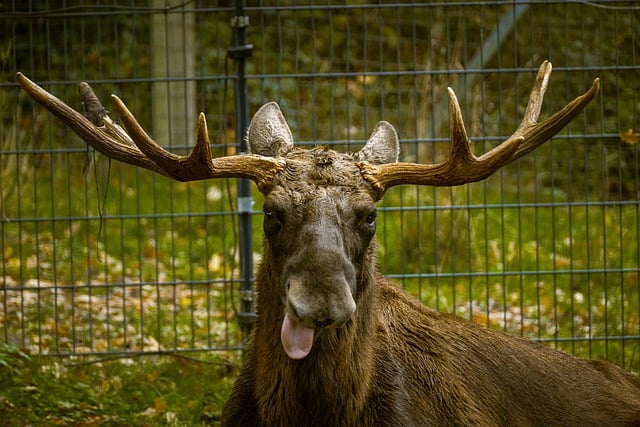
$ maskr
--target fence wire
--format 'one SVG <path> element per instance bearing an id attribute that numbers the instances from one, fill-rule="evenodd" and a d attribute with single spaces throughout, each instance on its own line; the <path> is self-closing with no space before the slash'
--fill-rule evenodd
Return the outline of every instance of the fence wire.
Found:
<path id="1" fill-rule="evenodd" d="M 475 154 L 483 153 L 507 138 L 521 120 L 536 69 L 547 58 L 554 68 L 541 117 L 547 116 L 587 89 L 596 76 L 603 82 L 598 98 L 551 142 L 481 183 L 452 188 L 394 187 L 380 204 L 378 240 L 380 270 L 430 307 L 455 313 L 496 329 L 538 340 L 582 357 L 607 359 L 633 371 L 640 372 L 640 205 L 639 143 L 640 8 L 632 1 L 339 2 L 282 2 L 248 2 L 242 20 L 251 49 L 246 71 L 250 113 L 271 99 L 279 103 L 300 146 L 327 145 L 338 150 L 358 150 L 378 120 L 389 120 L 400 133 L 402 160 L 434 164 L 448 153 L 448 108 L 445 88 L 452 87 L 458 95 Z M 234 180 L 180 183 L 103 158 L 17 89 L 15 74 L 19 70 L 79 110 L 76 82 L 88 81 L 103 100 L 117 93 L 156 139 L 176 153 L 186 152 L 193 143 L 197 112 L 205 111 L 215 156 L 237 153 L 234 105 L 236 70 L 228 55 L 238 22 L 232 2 L 188 1 L 177 5 L 163 0 L 145 2 L 4 2 L 0 7 L 0 63 L 2 235 L 0 338 L 38 354 L 67 356 L 209 351 L 234 353 L 243 347 L 237 315 L 241 301 L 237 193 Z M 260 196 L 254 188 L 252 251 L 257 263 L 260 252 Z"/>

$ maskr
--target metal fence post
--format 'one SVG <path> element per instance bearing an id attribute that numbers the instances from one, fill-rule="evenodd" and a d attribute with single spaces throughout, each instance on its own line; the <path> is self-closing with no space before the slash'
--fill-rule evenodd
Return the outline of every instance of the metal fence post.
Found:
<path id="1" fill-rule="evenodd" d="M 253 282 L 253 251 L 251 213 L 253 205 L 253 200 L 251 194 L 251 181 L 244 179 L 238 179 L 238 201 L 240 244 L 241 290 L 241 304 L 238 318 L 243 334 L 243 340 L 245 345 L 252 327 L 255 317 Z M 235 98 L 236 124 L 237 143 L 241 154 L 249 151 L 247 142 L 245 137 L 249 124 L 247 84 L 245 74 L 245 61 L 251 54 L 253 46 L 246 43 L 246 28 L 249 24 L 249 18 L 244 15 L 244 0 L 236 0 L 235 16 L 230 21 L 235 33 L 234 44 L 228 51 L 229 57 L 234 60 L 236 65 Z"/>

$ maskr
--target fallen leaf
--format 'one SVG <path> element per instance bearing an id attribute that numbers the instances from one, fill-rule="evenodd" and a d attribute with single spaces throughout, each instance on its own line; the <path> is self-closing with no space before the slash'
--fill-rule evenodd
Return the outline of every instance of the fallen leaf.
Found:
<path id="1" fill-rule="evenodd" d="M 640 141 L 640 136 L 634 132 L 635 131 L 631 128 L 626 131 L 619 134 L 622 141 L 626 143 L 626 144 L 633 145 L 638 144 Z"/>
<path id="2" fill-rule="evenodd" d="M 157 397 L 154 401 L 154 408 L 156 413 L 161 413 L 165 412 L 166 408 L 166 405 L 162 398 Z"/>
<path id="3" fill-rule="evenodd" d="M 146 417 L 150 417 L 155 416 L 156 412 L 154 408 L 152 407 L 148 407 L 146 410 L 138 414 L 141 416 Z"/>

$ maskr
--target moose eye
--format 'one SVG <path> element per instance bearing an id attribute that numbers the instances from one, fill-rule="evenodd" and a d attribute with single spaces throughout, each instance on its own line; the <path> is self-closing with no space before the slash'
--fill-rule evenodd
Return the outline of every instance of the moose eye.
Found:
<path id="1" fill-rule="evenodd" d="M 281 222 L 283 216 L 278 214 L 279 211 L 272 208 L 268 206 L 263 206 L 264 219 L 263 224 L 263 229 L 265 233 L 268 237 L 272 237 L 276 236 L 279 232 L 282 226 Z"/>
<path id="2" fill-rule="evenodd" d="M 365 223 L 369 225 L 374 225 L 376 220 L 377 214 L 377 212 L 374 207 L 373 209 L 368 212 L 365 217 Z"/>

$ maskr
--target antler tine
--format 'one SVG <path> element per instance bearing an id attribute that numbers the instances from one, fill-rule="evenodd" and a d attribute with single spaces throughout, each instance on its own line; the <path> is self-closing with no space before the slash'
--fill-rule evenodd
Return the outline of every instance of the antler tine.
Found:
<path id="1" fill-rule="evenodd" d="M 598 93 L 600 84 L 599 79 L 595 79 L 590 89 L 542 122 L 537 122 L 541 109 L 544 96 L 552 69 L 551 63 L 545 60 L 539 69 L 530 96 L 523 120 L 513 135 L 496 147 L 477 158 L 471 151 L 459 104 L 452 89 L 448 88 L 450 107 L 451 137 L 450 156 L 446 161 L 436 164 L 396 163 L 378 165 L 365 165 L 363 172 L 371 183 L 382 193 L 387 189 L 395 185 L 406 184 L 439 186 L 453 186 L 478 181 L 486 178 L 507 164 L 525 155 L 550 139 L 567 125 Z"/>
<path id="2" fill-rule="evenodd" d="M 61 120 L 83 139 L 98 151 L 109 157 L 126 163 L 145 168 L 180 181 L 189 181 L 213 178 L 235 177 L 252 179 L 260 187 L 270 180 L 284 165 L 277 159 L 250 154 L 231 156 L 213 159 L 211 152 L 205 116 L 201 113 L 198 120 L 196 145 L 188 156 L 180 156 L 163 149 L 147 134 L 124 103 L 117 96 L 112 95 L 115 108 L 123 123 L 124 129 L 112 120 L 87 83 L 79 83 L 79 92 L 87 111 L 87 118 L 33 82 L 21 73 L 17 73 L 17 81 L 30 96 Z"/>
<path id="3" fill-rule="evenodd" d="M 160 167 L 169 176 L 181 181 L 190 181 L 216 177 L 216 172 L 213 168 L 213 160 L 209 145 L 209 141 L 205 117 L 203 113 L 199 114 L 196 144 L 192 152 L 187 156 L 177 155 L 166 150 L 156 143 L 144 130 L 121 99 L 115 95 L 111 95 L 116 111 L 121 119 L 127 133 L 140 151 L 156 165 Z"/>

